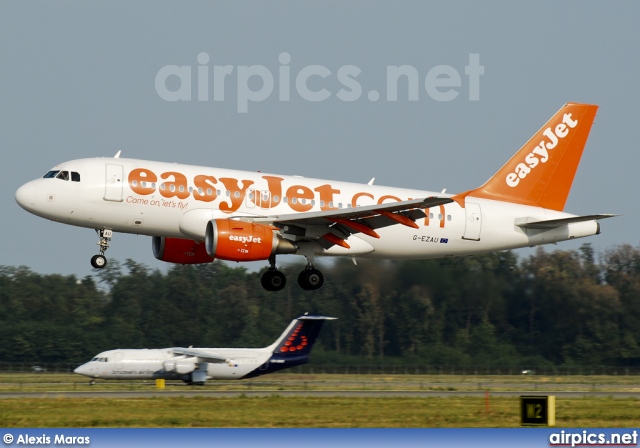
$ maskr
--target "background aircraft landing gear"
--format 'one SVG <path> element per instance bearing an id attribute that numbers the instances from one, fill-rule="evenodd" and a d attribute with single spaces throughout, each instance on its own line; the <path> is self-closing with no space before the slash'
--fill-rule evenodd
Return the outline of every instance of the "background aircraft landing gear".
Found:
<path id="1" fill-rule="evenodd" d="M 263 274 L 261 279 L 261 283 L 264 289 L 268 291 L 279 291 L 283 289 L 286 284 L 286 279 L 285 275 L 281 272 L 274 268 L 271 268 Z"/>
<path id="2" fill-rule="evenodd" d="M 99 255 L 94 255 L 91 259 L 91 265 L 95 268 L 100 269 L 105 267 L 107 263 L 107 260 L 103 253 L 108 249 L 110 241 L 112 237 L 112 230 L 108 229 L 96 229 L 96 232 L 99 236 L 99 240 L 98 244 L 100 248 Z"/>
<path id="3" fill-rule="evenodd" d="M 301 288 L 308 290 L 316 290 L 320 288 L 323 284 L 324 280 L 324 276 L 321 272 L 310 265 L 298 275 L 298 282 Z"/>

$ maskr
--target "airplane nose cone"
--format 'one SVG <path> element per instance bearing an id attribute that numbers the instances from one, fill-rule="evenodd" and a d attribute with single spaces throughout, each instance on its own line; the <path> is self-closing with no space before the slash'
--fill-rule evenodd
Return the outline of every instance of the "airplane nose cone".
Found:
<path id="1" fill-rule="evenodd" d="M 15 197 L 17 203 L 24 209 L 28 211 L 34 210 L 35 203 L 37 192 L 37 187 L 31 182 L 29 182 L 20 187 L 16 192 Z"/>
<path id="2" fill-rule="evenodd" d="M 74 373 L 83 375 L 88 376 L 90 376 L 89 370 L 90 370 L 87 365 L 88 364 L 84 364 L 74 369 Z"/>

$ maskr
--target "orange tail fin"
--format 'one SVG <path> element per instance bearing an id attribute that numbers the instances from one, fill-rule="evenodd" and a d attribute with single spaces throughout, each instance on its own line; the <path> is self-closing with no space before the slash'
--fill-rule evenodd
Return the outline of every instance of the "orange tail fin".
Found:
<path id="1" fill-rule="evenodd" d="M 482 186 L 463 195 L 536 206 L 561 211 L 563 210 L 598 107 L 593 105 L 569 103 L 564 106 L 488 181 Z"/>

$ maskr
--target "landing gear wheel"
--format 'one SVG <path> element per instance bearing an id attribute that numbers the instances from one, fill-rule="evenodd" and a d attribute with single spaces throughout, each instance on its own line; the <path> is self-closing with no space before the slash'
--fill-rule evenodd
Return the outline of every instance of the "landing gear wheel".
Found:
<path id="1" fill-rule="evenodd" d="M 108 229 L 96 229 L 96 233 L 98 234 L 99 238 L 98 244 L 100 249 L 99 254 L 92 257 L 91 260 L 91 265 L 97 269 L 101 269 L 105 267 L 107 263 L 107 259 L 104 255 L 105 251 L 108 249 L 110 241 L 113 235 L 112 230 Z"/>
<path id="2" fill-rule="evenodd" d="M 262 275 L 261 279 L 261 283 L 264 289 L 268 291 L 279 291 L 283 289 L 286 284 L 286 279 L 285 275 L 281 272 L 277 270 L 268 270 Z"/>
<path id="3" fill-rule="evenodd" d="M 107 260 L 105 256 L 101 255 L 94 255 L 91 259 L 91 264 L 94 268 L 101 269 L 105 267 L 107 263 Z"/>
<path id="4" fill-rule="evenodd" d="M 301 288 L 308 290 L 317 290 L 323 285 L 324 281 L 324 277 L 322 273 L 318 270 L 314 268 L 309 268 L 311 269 L 306 269 L 299 274 L 298 278 L 298 282 Z"/>

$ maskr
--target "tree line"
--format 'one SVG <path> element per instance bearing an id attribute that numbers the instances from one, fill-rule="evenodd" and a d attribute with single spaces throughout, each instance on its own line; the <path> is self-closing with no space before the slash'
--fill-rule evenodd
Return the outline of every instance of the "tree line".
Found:
<path id="1" fill-rule="evenodd" d="M 541 248 L 521 260 L 511 251 L 485 255 L 428 260 L 379 261 L 338 259 L 324 267 L 326 282 L 318 291 L 304 291 L 293 281 L 302 267 L 298 264 L 281 267 L 290 282 L 278 293 L 264 291 L 260 285 L 260 272 L 252 272 L 217 261 L 206 265 L 174 265 L 165 274 L 129 259 L 122 263 L 111 259 L 105 269 L 84 277 L 36 274 L 26 267 L 0 266 L 0 362 L 84 362 L 101 351 L 118 348 L 157 348 L 177 346 L 225 347 L 259 347 L 271 344 L 293 318 L 307 312 L 340 318 L 325 325 L 313 354 L 314 362 L 335 364 L 386 363 L 413 365 L 515 367 L 584 366 L 640 366 L 640 249 L 624 244 L 597 255 L 587 243 L 578 250 L 548 252 Z"/>

